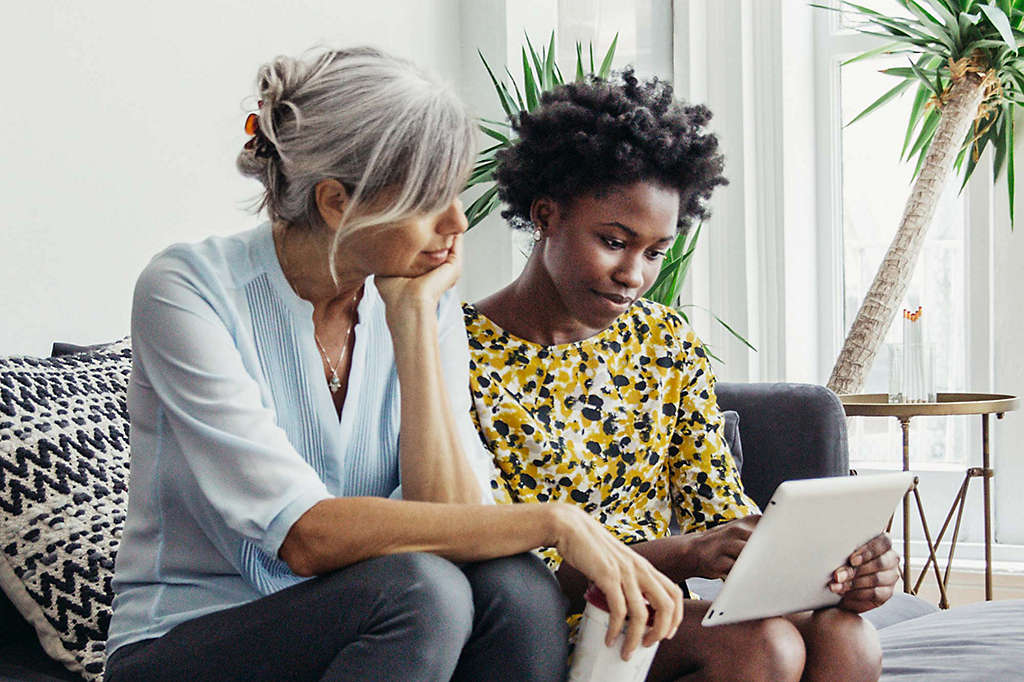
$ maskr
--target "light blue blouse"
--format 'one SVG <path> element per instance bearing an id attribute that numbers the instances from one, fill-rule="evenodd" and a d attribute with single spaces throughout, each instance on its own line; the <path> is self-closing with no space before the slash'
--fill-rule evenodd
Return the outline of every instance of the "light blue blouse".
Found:
<path id="1" fill-rule="evenodd" d="M 128 392 L 131 456 L 128 513 L 115 568 L 113 614 L 109 630 L 108 653 L 131 642 L 158 637 L 184 621 L 251 601 L 301 581 L 276 554 L 292 524 L 316 503 L 332 496 L 400 496 L 398 441 L 400 417 L 399 384 L 383 302 L 370 278 L 366 281 L 358 315 L 347 394 L 340 422 L 324 377 L 321 358 L 313 337 L 312 305 L 294 293 L 280 269 L 269 223 L 240 234 L 170 247 L 152 260 L 136 284 L 132 316 L 133 367 Z M 450 290 L 439 305 L 439 339 L 444 377 L 468 463 L 480 480 L 483 501 L 489 501 L 490 456 L 482 446 L 470 418 L 467 339 L 457 298 Z"/>

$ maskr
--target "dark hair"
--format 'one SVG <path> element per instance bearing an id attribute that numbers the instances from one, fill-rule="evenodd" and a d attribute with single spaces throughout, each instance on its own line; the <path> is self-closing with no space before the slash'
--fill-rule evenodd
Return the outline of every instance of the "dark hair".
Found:
<path id="1" fill-rule="evenodd" d="M 529 228 L 531 203 L 538 197 L 549 197 L 558 201 L 568 201 L 583 194 L 639 181 L 651 181 L 680 191 L 679 229 L 686 230 L 694 218 L 707 218 L 709 214 L 705 204 L 715 187 L 729 182 L 721 175 L 724 163 L 716 136 L 704 130 L 712 114 L 704 105 L 687 105 L 673 99 L 671 86 L 656 78 L 640 81 L 631 67 L 609 80 L 595 78 L 561 85 L 545 93 L 534 112 L 523 112 L 511 122 L 519 137 L 511 146 L 498 152 L 497 180 L 499 196 L 509 207 L 501 213 L 515 227 Z"/>

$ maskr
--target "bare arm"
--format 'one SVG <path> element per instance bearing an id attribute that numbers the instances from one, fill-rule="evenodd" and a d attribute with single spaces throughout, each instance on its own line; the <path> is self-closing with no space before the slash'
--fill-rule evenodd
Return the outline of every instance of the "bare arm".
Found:
<path id="1" fill-rule="evenodd" d="M 373 497 L 330 498 L 316 504 L 293 525 L 278 552 L 297 574 L 307 576 L 325 573 L 362 560 L 394 553 L 421 551 L 434 553 L 455 561 L 477 561 L 516 554 L 554 541 L 559 532 L 556 527 L 561 518 L 555 505 L 485 506 L 398 501 Z"/>
<path id="2" fill-rule="evenodd" d="M 618 541 L 590 516 L 569 504 L 484 505 L 440 504 L 389 500 L 381 498 L 334 498 L 318 502 L 291 527 L 278 554 L 298 575 L 310 576 L 325 573 L 359 561 L 387 554 L 416 551 L 432 552 L 455 561 L 476 561 L 516 554 L 541 546 L 553 546 L 607 595 L 611 614 L 607 643 L 614 641 L 628 614 L 630 623 L 623 652 L 628 655 L 642 641 L 646 646 L 674 633 L 682 617 L 682 592 L 643 558 Z M 648 601 L 655 610 L 655 626 L 646 629 Z"/>
<path id="3" fill-rule="evenodd" d="M 479 503 L 484 495 L 462 448 L 443 376 L 438 337 L 437 308 L 442 294 L 454 284 L 461 270 L 462 236 L 458 235 L 446 262 L 423 275 L 414 278 L 392 277 L 375 279 L 376 286 L 385 302 L 387 323 L 392 336 L 401 397 L 401 415 L 399 452 L 403 499 L 407 500 L 452 503 Z"/>
<path id="4" fill-rule="evenodd" d="M 436 303 L 428 300 L 418 305 L 410 301 L 388 316 L 394 344 L 397 369 L 401 388 L 401 416 L 399 450 L 403 498 L 409 500 L 455 503 L 480 503 L 483 494 L 463 451 L 442 373 L 438 337 Z"/>

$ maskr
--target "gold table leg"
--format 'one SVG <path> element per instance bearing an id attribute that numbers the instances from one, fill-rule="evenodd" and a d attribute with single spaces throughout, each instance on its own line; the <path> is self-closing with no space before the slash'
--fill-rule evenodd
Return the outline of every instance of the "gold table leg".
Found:
<path id="1" fill-rule="evenodd" d="M 910 580 L 911 573 L 910 568 L 910 535 L 909 531 L 910 517 L 910 497 L 911 493 L 908 489 L 903 498 L 903 557 L 904 561 L 903 580 L 905 593 L 911 593 Z M 899 418 L 902 430 L 902 439 L 903 471 L 909 471 L 909 433 L 910 417 L 904 417 Z"/>
<path id="2" fill-rule="evenodd" d="M 989 435 L 989 414 L 982 414 L 982 442 L 983 468 L 984 472 L 983 481 L 984 515 L 985 547 L 985 601 L 991 601 L 993 597 L 992 582 L 992 557 L 991 553 L 992 545 L 991 502 L 991 484 L 992 470 L 990 464 Z"/>

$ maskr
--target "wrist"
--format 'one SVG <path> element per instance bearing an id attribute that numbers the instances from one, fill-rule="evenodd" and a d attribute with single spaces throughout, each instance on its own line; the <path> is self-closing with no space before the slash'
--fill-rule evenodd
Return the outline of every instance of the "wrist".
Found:
<path id="1" fill-rule="evenodd" d="M 694 540 L 697 536 L 693 534 L 679 534 L 668 539 L 672 544 L 671 550 L 674 557 L 672 578 L 678 581 L 701 575 L 698 543 Z"/>
<path id="2" fill-rule="evenodd" d="M 557 503 L 546 503 L 535 505 L 541 516 L 540 524 L 542 529 L 542 546 L 557 548 L 564 543 L 570 532 L 570 516 L 574 509 L 568 505 Z"/>
<path id="3" fill-rule="evenodd" d="M 431 333 L 436 340 L 437 322 L 437 304 L 424 301 L 409 300 L 397 305 L 386 307 L 385 314 L 386 321 L 393 338 L 398 342 L 405 340 L 409 337 L 418 342 L 421 335 Z"/>

